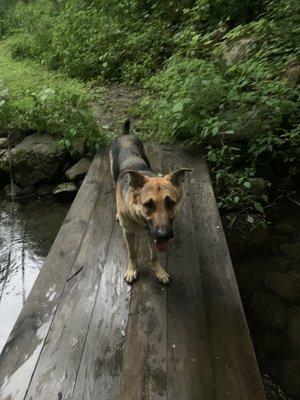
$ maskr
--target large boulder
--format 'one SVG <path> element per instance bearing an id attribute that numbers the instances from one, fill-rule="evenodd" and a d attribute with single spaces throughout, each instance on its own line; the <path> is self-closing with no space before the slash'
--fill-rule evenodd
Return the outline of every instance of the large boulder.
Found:
<path id="1" fill-rule="evenodd" d="M 14 181 L 18 184 L 24 187 L 34 185 L 39 182 L 51 180 L 56 173 L 62 161 L 62 154 L 58 149 L 55 139 L 49 135 L 45 134 L 39 134 L 38 133 L 27 137 L 15 147 L 13 148 L 11 152 L 13 163 L 13 171 Z"/>
<path id="2" fill-rule="evenodd" d="M 248 222 L 248 216 L 246 213 L 237 215 L 233 213 L 222 216 L 222 221 L 224 229 L 230 252 L 234 256 L 245 252 L 256 247 L 258 248 L 267 246 L 269 241 L 269 234 L 267 226 L 258 223 L 252 224 Z M 252 218 L 254 222 L 259 222 L 259 217 L 254 214 L 249 214 Z M 235 222 L 232 225 L 232 220 Z M 253 224 L 255 227 L 254 229 Z"/>
<path id="3" fill-rule="evenodd" d="M 299 219 L 295 218 L 288 217 L 276 223 L 273 228 L 273 232 L 274 232 L 279 235 L 285 235 L 293 237 L 296 237 L 300 231 L 300 223 Z"/>
<path id="4" fill-rule="evenodd" d="M 289 342 L 286 336 L 281 333 L 283 332 L 277 333 L 279 332 L 266 332 L 263 337 L 263 343 L 265 350 L 269 355 L 274 356 L 284 356 L 289 353 L 290 349 Z"/>
<path id="5" fill-rule="evenodd" d="M 65 174 L 68 179 L 72 181 L 75 180 L 82 179 L 88 171 L 90 167 L 91 163 L 87 158 L 82 158 L 74 165 L 67 170 Z"/>
<path id="6" fill-rule="evenodd" d="M 246 37 L 248 38 L 243 38 L 236 41 L 225 50 L 223 56 L 226 65 L 229 66 L 233 65 L 248 58 L 248 56 L 256 40 L 254 37 Z"/>
<path id="7" fill-rule="evenodd" d="M 0 148 L 0 188 L 2 188 L 9 183 L 10 179 L 9 170 L 9 164 L 7 156 L 7 151 L 5 150 L 1 150 Z"/>
<path id="8" fill-rule="evenodd" d="M 295 307 L 290 310 L 289 317 L 288 331 L 289 335 L 289 339 L 292 350 L 299 358 L 300 354 L 300 307 Z"/>
<path id="9" fill-rule="evenodd" d="M 300 259 L 300 247 L 299 243 L 282 243 L 279 247 L 280 250 L 289 260 L 294 261 L 299 261 Z"/>
<path id="10" fill-rule="evenodd" d="M 268 293 L 262 292 L 256 292 L 253 297 L 250 307 L 252 316 L 258 325 L 264 330 L 274 331 L 278 330 L 282 330 L 286 326 L 288 317 L 286 308 L 280 298 L 274 295 Z"/>
<path id="11" fill-rule="evenodd" d="M 60 184 L 52 190 L 52 194 L 54 195 L 56 199 L 60 201 L 64 201 L 68 202 L 73 200 L 77 193 L 78 189 L 77 185 L 73 182 L 65 182 L 67 183 L 62 183 Z"/>
<path id="12" fill-rule="evenodd" d="M 300 83 L 300 64 L 298 63 L 296 64 L 290 65 L 286 67 L 284 73 L 284 77 L 287 82 L 290 86 L 294 88 L 295 87 Z"/>
<path id="13" fill-rule="evenodd" d="M 289 303 L 296 303 L 300 301 L 300 273 L 293 270 L 287 273 L 281 272 L 268 272 L 264 278 L 264 282 L 267 288 L 273 291 L 280 297 L 285 301 Z"/>
<path id="14" fill-rule="evenodd" d="M 24 188 L 14 184 L 13 185 L 9 184 L 4 189 L 7 196 L 12 199 L 17 200 L 21 200 L 31 198 L 36 196 L 37 194 L 37 190 L 33 186 L 27 187 Z"/>
<path id="15" fill-rule="evenodd" d="M 8 145 L 8 139 L 6 138 L 0 138 L 0 150 L 6 149 Z"/>

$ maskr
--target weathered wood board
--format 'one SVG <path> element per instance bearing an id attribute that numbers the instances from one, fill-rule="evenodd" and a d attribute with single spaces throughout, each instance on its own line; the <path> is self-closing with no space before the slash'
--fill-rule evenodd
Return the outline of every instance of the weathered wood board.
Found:
<path id="1" fill-rule="evenodd" d="M 264 400 L 265 396 L 243 310 L 206 163 L 174 148 L 149 145 L 147 149 L 155 171 L 163 173 L 178 167 L 190 167 L 194 171 L 186 179 L 186 188 L 181 209 L 175 223 L 175 236 L 170 251 L 163 260 L 172 278 L 170 285 L 166 288 L 157 283 L 149 266 L 144 238 L 139 237 L 140 261 L 139 280 L 130 288 L 123 280 L 127 259 L 121 231 L 115 219 L 114 193 L 109 171 L 107 154 L 98 154 L 50 251 L 48 257 L 0 357 L 0 400 L 214 400 Z"/>

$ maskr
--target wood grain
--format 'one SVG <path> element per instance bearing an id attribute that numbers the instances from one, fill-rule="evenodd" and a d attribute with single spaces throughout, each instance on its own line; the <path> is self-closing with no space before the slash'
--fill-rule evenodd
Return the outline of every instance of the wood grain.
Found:
<path id="1" fill-rule="evenodd" d="M 139 258 L 138 280 L 131 289 L 123 280 L 127 259 L 123 236 L 118 223 L 114 221 L 115 208 L 107 157 L 97 156 L 60 231 L 0 358 L 0 400 L 232 400 L 266 400 L 237 286 L 206 163 L 173 147 L 147 144 L 147 152 L 156 172 L 167 172 L 178 167 L 191 167 L 195 172 L 187 176 L 182 206 L 174 225 L 175 236 L 169 252 L 162 260 L 171 276 L 171 282 L 167 289 L 156 281 L 149 264 L 147 247 L 143 235 L 138 236 Z"/>

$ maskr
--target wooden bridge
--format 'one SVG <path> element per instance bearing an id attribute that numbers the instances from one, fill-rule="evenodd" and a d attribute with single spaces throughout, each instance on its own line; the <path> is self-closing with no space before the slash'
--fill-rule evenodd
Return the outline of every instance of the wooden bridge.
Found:
<path id="1" fill-rule="evenodd" d="M 150 145 L 147 151 L 155 171 L 165 172 L 172 167 L 192 167 L 194 172 L 188 176 L 181 210 L 175 225 L 175 236 L 170 251 L 163 261 L 173 280 L 167 288 L 158 284 L 149 268 L 143 238 L 139 238 L 142 249 L 138 282 L 131 288 L 123 280 L 127 259 L 121 230 L 114 218 L 115 206 L 107 154 L 97 155 L 65 220 L 1 355 L 0 362 L 0 400 L 7 400 L 237 400 L 264 400 L 265 396 L 245 318 L 206 163 L 178 150 Z"/>

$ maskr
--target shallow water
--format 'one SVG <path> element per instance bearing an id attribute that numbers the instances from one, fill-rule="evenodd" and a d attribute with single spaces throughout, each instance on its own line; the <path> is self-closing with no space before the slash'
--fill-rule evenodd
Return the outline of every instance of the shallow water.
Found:
<path id="1" fill-rule="evenodd" d="M 70 206 L 59 203 L 49 197 L 42 198 L 26 204 L 11 203 L 0 190 L 0 353 L 4 345 L 39 272 Z"/>

